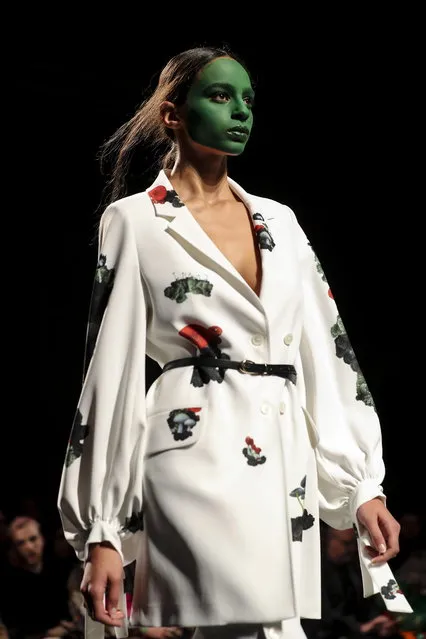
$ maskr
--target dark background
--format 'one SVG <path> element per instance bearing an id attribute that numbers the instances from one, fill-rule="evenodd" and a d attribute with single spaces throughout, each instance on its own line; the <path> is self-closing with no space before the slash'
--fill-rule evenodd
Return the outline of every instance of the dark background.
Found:
<path id="1" fill-rule="evenodd" d="M 87 34 L 45 29 L 29 42 L 23 42 L 24 64 L 16 64 L 17 88 L 24 119 L 22 142 L 16 143 L 17 202 L 25 194 L 29 201 L 24 210 L 13 208 L 7 218 L 16 224 L 20 247 L 11 241 L 11 271 L 18 273 L 14 300 L 19 309 L 10 316 L 4 345 L 13 349 L 13 363 L 4 373 L 12 383 L 11 397 L 6 400 L 12 411 L 3 429 L 1 507 L 13 515 L 23 497 L 35 496 L 48 516 L 56 516 L 56 499 L 65 449 L 80 389 L 86 322 L 96 258 L 96 226 L 104 181 L 95 157 L 102 142 L 131 116 L 169 57 L 194 45 L 228 43 L 246 62 L 258 84 L 254 131 L 243 156 L 229 161 L 229 173 L 249 192 L 276 199 L 292 207 L 319 255 L 381 418 L 387 475 L 385 485 L 392 511 L 422 508 L 424 449 L 421 444 L 423 420 L 417 409 L 422 398 L 423 280 L 421 270 L 422 238 L 419 220 L 424 201 L 415 193 L 421 177 L 417 157 L 418 121 L 416 117 L 417 16 L 395 15 L 335 16 L 305 16 L 297 22 L 270 17 L 261 26 L 253 14 L 250 28 L 213 29 L 213 37 L 193 29 L 165 28 L 164 17 L 145 23 L 137 36 L 130 24 Z M 146 158 L 140 189 L 144 189 L 158 172 Z"/>

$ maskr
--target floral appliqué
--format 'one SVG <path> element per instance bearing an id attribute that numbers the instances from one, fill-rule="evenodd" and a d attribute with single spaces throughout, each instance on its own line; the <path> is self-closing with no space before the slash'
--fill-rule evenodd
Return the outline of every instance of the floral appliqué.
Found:
<path id="1" fill-rule="evenodd" d="M 167 202 L 171 204 L 176 208 L 183 207 L 184 203 L 180 199 L 176 191 L 172 189 L 168 189 L 163 185 L 159 185 L 147 192 L 152 202 L 156 204 L 163 204 Z"/>
<path id="2" fill-rule="evenodd" d="M 79 409 L 77 410 L 72 427 L 66 455 L 65 464 L 67 468 L 77 459 L 82 455 L 84 439 L 89 435 L 89 426 L 82 423 L 82 415 Z"/>
<path id="3" fill-rule="evenodd" d="M 91 360 L 102 320 L 113 287 L 115 276 L 115 268 L 107 268 L 107 258 L 105 254 L 100 254 L 98 259 L 92 292 L 90 305 L 83 368 L 85 376 Z"/>
<path id="4" fill-rule="evenodd" d="M 350 366 L 357 376 L 356 383 L 356 399 L 364 402 L 367 406 L 371 406 L 376 410 L 375 404 L 359 365 L 340 316 L 338 314 L 336 323 L 331 328 L 331 334 L 335 342 L 336 356 L 343 359 L 344 362 Z"/>
<path id="5" fill-rule="evenodd" d="M 395 599 L 398 594 L 402 594 L 402 591 L 397 583 L 394 579 L 390 579 L 387 585 L 381 587 L 381 591 L 380 591 L 382 595 L 385 599 Z"/>
<path id="6" fill-rule="evenodd" d="M 325 275 L 324 271 L 320 262 L 315 252 L 313 252 L 314 256 L 314 258 L 317 270 L 320 275 L 322 280 L 327 284 L 328 288 L 328 296 L 332 299 L 334 299 L 334 297 Z M 310 249 L 313 250 L 311 245 L 310 244 L 308 245 L 312 248 Z"/>
<path id="7" fill-rule="evenodd" d="M 260 454 L 262 449 L 256 446 L 252 437 L 247 436 L 245 439 L 247 446 L 242 449 L 242 451 L 247 460 L 247 464 L 251 466 L 256 466 L 260 464 L 264 464 L 266 460 L 266 456 Z"/>
<path id="8" fill-rule="evenodd" d="M 122 531 L 128 531 L 132 533 L 135 533 L 140 530 L 144 530 L 143 511 L 142 509 L 140 512 L 133 512 L 130 517 L 127 517 L 123 526 L 122 527 Z"/>
<path id="9" fill-rule="evenodd" d="M 211 358 L 229 360 L 230 356 L 223 352 L 219 347 L 221 340 L 222 329 L 218 326 L 212 326 L 208 327 L 198 324 L 189 324 L 179 331 L 179 335 L 188 340 L 197 347 L 199 355 Z M 201 366 L 195 366 L 192 374 L 190 383 L 195 387 L 201 387 L 212 381 L 220 383 L 224 380 L 225 369 Z"/>
<path id="10" fill-rule="evenodd" d="M 338 314 L 336 323 L 331 328 L 331 334 L 335 342 L 336 352 L 336 356 L 343 359 L 346 364 L 350 365 L 353 371 L 357 373 L 356 388 L 356 400 L 364 402 L 367 406 L 371 406 L 376 411 L 375 404 L 359 365 L 340 316 Z M 328 295 L 332 300 L 334 297 L 327 281 L 324 271 L 318 258 L 313 249 L 312 245 L 309 242 L 308 244 L 313 253 L 317 271 L 325 283 L 328 287 Z"/>
<path id="11" fill-rule="evenodd" d="M 202 295 L 206 297 L 210 297 L 213 286 L 207 279 L 199 279 L 189 275 L 188 277 L 178 278 L 167 287 L 164 289 L 164 293 L 167 298 L 174 300 L 178 303 L 182 303 L 188 299 L 188 294 Z"/>
<path id="12" fill-rule="evenodd" d="M 266 249 L 272 251 L 275 246 L 275 243 L 264 218 L 260 213 L 254 213 L 252 217 L 256 223 L 254 227 L 260 249 Z"/>
<path id="13" fill-rule="evenodd" d="M 193 435 L 192 430 L 200 419 L 200 416 L 196 414 L 201 411 L 201 407 L 196 407 L 192 408 L 176 409 L 171 411 L 167 420 L 170 429 L 173 436 L 176 441 L 180 441 L 185 440 Z"/>
<path id="14" fill-rule="evenodd" d="M 302 542 L 303 535 L 303 531 L 309 529 L 314 525 L 315 519 L 304 507 L 305 492 L 306 486 L 306 474 L 301 481 L 299 486 L 290 492 L 290 496 L 297 498 L 298 501 L 302 510 L 302 515 L 291 519 L 292 531 L 292 537 L 293 541 L 298 541 Z"/>

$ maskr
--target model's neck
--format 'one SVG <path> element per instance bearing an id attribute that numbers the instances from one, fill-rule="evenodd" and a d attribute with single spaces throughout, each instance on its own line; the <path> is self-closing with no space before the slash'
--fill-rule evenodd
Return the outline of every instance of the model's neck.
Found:
<path id="1" fill-rule="evenodd" d="M 222 156 L 213 156 L 209 162 L 196 162 L 178 157 L 173 168 L 166 172 L 169 180 L 183 202 L 195 199 L 201 199 L 207 203 L 212 203 L 224 199 L 232 198 L 232 192 L 229 186 L 227 176 L 227 168 L 226 157 Z"/>

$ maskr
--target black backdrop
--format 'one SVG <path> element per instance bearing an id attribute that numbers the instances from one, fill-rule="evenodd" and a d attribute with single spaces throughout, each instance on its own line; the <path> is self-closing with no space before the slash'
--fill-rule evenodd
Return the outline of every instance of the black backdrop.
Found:
<path id="1" fill-rule="evenodd" d="M 398 18 L 395 14 L 391 31 L 382 29 L 382 21 L 361 20 L 352 30 L 344 19 L 337 26 L 308 20 L 284 26 L 273 35 L 269 28 L 260 34 L 234 28 L 225 38 L 185 35 L 179 30 L 160 38 L 118 38 L 104 32 L 81 44 L 77 32 L 71 37 L 50 39 L 48 34 L 25 49 L 25 65 L 16 73 L 25 119 L 15 167 L 19 177 L 15 201 L 25 192 L 29 201 L 24 213 L 20 207 L 8 214 L 30 247 L 13 249 L 12 271 L 27 273 L 24 287 L 21 274 L 15 296 L 19 309 L 5 334 L 5 342 L 13 341 L 12 383 L 11 420 L 5 425 L 2 452 L 4 479 L 0 505 L 12 513 L 19 497 L 34 494 L 48 512 L 57 512 L 55 503 L 63 457 L 80 388 L 87 313 L 96 259 L 96 212 L 104 183 L 95 157 L 101 142 L 132 114 L 144 92 L 166 61 L 177 52 L 198 44 L 227 42 L 246 61 L 258 84 L 254 132 L 243 156 L 229 161 L 229 173 L 249 191 L 282 201 L 293 208 L 322 261 L 357 356 L 372 391 L 382 423 L 387 476 L 384 484 L 393 510 L 420 509 L 423 454 L 419 439 L 423 423 L 418 412 L 421 396 L 422 299 L 422 279 L 419 272 L 421 238 L 416 227 L 422 202 L 413 195 L 420 175 L 414 158 L 417 132 L 411 86 L 415 56 L 415 17 L 404 24 L 404 42 L 398 35 Z M 146 158 L 140 187 L 145 188 L 156 172 Z M 155 377 L 157 367 L 149 365 L 149 381 Z"/>

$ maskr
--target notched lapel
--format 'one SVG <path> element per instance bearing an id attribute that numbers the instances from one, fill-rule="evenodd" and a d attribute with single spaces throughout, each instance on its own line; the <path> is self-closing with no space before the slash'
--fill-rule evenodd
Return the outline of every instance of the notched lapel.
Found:
<path id="1" fill-rule="evenodd" d="M 248 208 L 259 246 L 262 265 L 262 284 L 260 294 L 258 297 L 240 274 L 205 232 L 175 192 L 164 171 L 161 171 L 156 180 L 147 191 L 154 206 L 156 215 L 162 217 L 169 222 L 165 230 L 173 237 L 202 265 L 215 271 L 260 311 L 265 315 L 265 303 L 272 294 L 271 287 L 271 272 L 275 242 L 266 221 L 261 211 L 257 209 L 253 200 L 240 186 L 229 178 L 230 186 Z"/>

